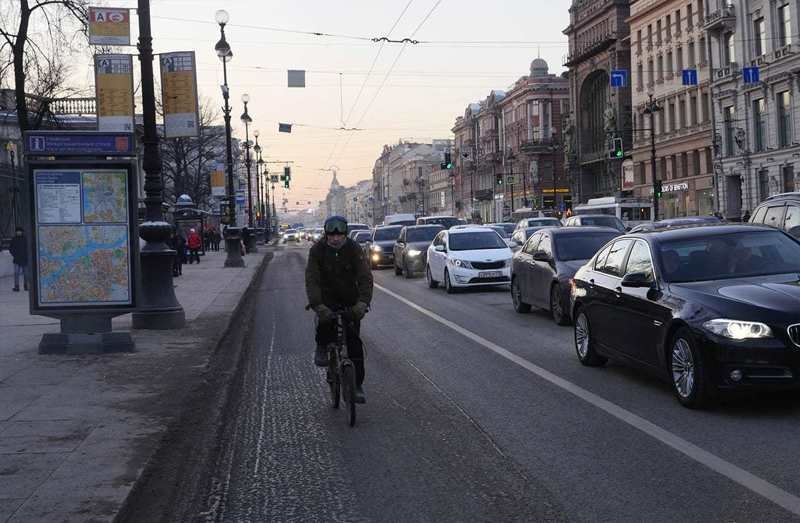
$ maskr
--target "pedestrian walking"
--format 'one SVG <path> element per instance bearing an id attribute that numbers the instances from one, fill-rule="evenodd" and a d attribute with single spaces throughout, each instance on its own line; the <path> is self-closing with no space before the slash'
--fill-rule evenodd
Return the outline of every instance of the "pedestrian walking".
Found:
<path id="1" fill-rule="evenodd" d="M 177 230 L 174 229 L 169 241 L 169 245 L 176 253 L 173 262 L 173 276 L 177 277 L 182 275 L 182 269 L 185 247 L 185 243 L 181 235 Z"/>
<path id="2" fill-rule="evenodd" d="M 15 228 L 15 234 L 11 241 L 9 250 L 13 260 L 14 272 L 14 283 L 13 292 L 19 292 L 19 281 L 21 275 L 22 277 L 24 290 L 28 291 L 28 254 L 27 241 L 24 235 L 24 231 L 22 227 Z"/>
<path id="3" fill-rule="evenodd" d="M 215 251 L 219 252 L 220 248 L 220 245 L 222 238 L 220 231 L 215 228 L 213 229 L 214 245 Z"/>
<path id="4" fill-rule="evenodd" d="M 189 251 L 189 264 L 193 264 L 193 259 L 196 263 L 200 264 L 199 252 L 202 246 L 202 239 L 201 237 L 194 228 L 191 228 L 187 240 L 187 244 Z"/>

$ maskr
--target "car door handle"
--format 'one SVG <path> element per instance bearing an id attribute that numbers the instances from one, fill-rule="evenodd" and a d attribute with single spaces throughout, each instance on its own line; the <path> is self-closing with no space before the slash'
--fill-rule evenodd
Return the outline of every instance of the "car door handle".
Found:
<path id="1" fill-rule="evenodd" d="M 622 288 L 619 286 L 615 288 L 615 296 L 618 300 L 619 299 L 622 297 Z"/>
<path id="2" fill-rule="evenodd" d="M 590 278 L 589 283 L 590 288 L 593 288 L 595 284 L 595 280 Z"/>

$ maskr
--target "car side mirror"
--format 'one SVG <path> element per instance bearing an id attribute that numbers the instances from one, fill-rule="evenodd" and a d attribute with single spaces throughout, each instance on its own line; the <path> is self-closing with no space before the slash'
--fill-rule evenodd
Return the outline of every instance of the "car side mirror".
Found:
<path id="1" fill-rule="evenodd" d="M 628 273 L 622 278 L 621 285 L 622 287 L 633 288 L 651 288 L 653 285 L 649 274 L 642 272 Z"/>
<path id="2" fill-rule="evenodd" d="M 552 261 L 552 258 L 546 253 L 542 251 L 538 251 L 533 254 L 533 259 L 536 261 L 548 262 Z"/>
<path id="3" fill-rule="evenodd" d="M 446 252 L 444 245 L 435 245 L 434 247 L 434 251 L 439 252 Z"/>
<path id="4" fill-rule="evenodd" d="M 797 239 L 800 239 L 800 226 L 796 226 L 798 227 L 793 227 L 788 230 L 788 234 Z"/>

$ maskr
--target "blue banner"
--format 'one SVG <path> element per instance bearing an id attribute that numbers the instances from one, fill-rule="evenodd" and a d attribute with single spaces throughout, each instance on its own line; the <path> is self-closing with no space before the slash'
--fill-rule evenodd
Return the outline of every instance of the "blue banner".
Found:
<path id="1" fill-rule="evenodd" d="M 134 138 L 132 134 L 126 133 L 78 132 L 27 132 L 25 136 L 25 152 L 30 155 L 49 156 L 109 156 L 130 155 L 134 154 Z"/>

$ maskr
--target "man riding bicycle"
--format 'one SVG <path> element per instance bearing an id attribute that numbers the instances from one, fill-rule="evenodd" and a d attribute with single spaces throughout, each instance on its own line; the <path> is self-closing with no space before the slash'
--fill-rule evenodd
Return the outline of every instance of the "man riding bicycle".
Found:
<path id="1" fill-rule="evenodd" d="M 307 296 L 309 304 L 316 313 L 318 318 L 316 337 L 317 344 L 314 361 L 317 366 L 324 367 L 328 365 L 328 344 L 336 341 L 337 335 L 335 310 L 343 309 L 352 313 L 352 320 L 345 322 L 345 328 L 348 352 L 356 371 L 356 385 L 355 398 L 357 403 L 365 402 L 363 383 L 365 377 L 363 347 L 360 337 L 360 321 L 365 315 L 371 302 L 373 291 L 373 278 L 367 259 L 361 247 L 351 239 L 347 238 L 347 220 L 340 216 L 332 216 L 325 221 L 323 237 L 311 247 L 305 274 Z"/>

